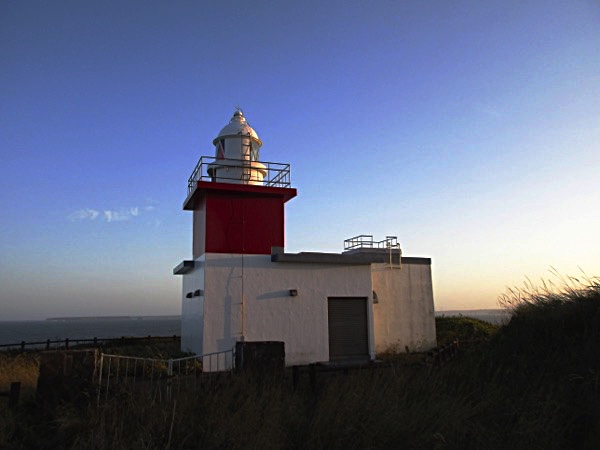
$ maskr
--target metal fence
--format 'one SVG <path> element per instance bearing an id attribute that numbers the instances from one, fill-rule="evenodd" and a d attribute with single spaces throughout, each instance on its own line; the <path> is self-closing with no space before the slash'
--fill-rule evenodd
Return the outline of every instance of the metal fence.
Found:
<path id="1" fill-rule="evenodd" d="M 109 354 L 100 354 L 98 366 L 98 404 L 103 400 L 107 400 L 111 394 L 122 392 L 134 393 L 138 391 L 151 389 L 160 398 L 168 399 L 177 391 L 183 387 L 188 388 L 213 382 L 220 374 L 232 372 L 235 367 L 235 358 L 234 349 L 224 351 L 173 359 L 162 359 L 146 358 Z"/>
<path id="2" fill-rule="evenodd" d="M 42 341 L 22 341 L 18 343 L 4 344 L 0 344 L 0 351 L 5 350 L 18 350 L 22 351 L 29 350 L 49 350 L 53 349 L 58 350 L 67 350 L 75 346 L 91 347 L 95 348 L 107 343 L 134 343 L 142 341 L 176 341 L 180 340 L 180 336 L 174 335 L 172 336 L 156 336 L 130 337 L 124 336 L 116 338 L 100 338 L 96 337 L 83 339 L 75 338 L 69 338 L 53 340 L 49 339 Z"/>

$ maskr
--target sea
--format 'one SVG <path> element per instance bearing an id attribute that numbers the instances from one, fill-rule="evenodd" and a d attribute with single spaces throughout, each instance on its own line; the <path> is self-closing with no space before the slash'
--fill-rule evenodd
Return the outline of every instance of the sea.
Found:
<path id="1" fill-rule="evenodd" d="M 63 340 L 67 338 L 71 340 L 96 338 L 103 339 L 124 337 L 166 336 L 181 335 L 181 316 L 117 316 L 115 317 L 76 317 L 53 318 L 44 320 L 28 321 L 0 321 L 0 344 L 14 344 L 22 342 L 40 342 L 48 340 Z"/>
<path id="2" fill-rule="evenodd" d="M 127 337 L 166 336 L 181 335 L 181 316 L 118 316 L 116 317 L 69 317 L 30 321 L 0 321 L 0 344 L 18 344 L 22 342 L 44 342 L 48 339 L 52 341 L 67 339 L 71 340 L 96 338 L 101 339 Z M 436 316 L 462 316 L 475 318 L 499 325 L 507 322 L 510 314 L 501 310 L 453 310 L 451 311 L 436 311 Z"/>

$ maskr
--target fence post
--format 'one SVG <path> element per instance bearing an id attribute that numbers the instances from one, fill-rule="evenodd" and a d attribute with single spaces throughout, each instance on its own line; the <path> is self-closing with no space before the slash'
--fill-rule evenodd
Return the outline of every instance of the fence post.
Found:
<path id="1" fill-rule="evenodd" d="M 102 388 L 102 384 L 103 366 L 104 354 L 100 355 L 99 367 L 98 386 L 97 405 L 98 407 L 100 403 L 100 399 Z"/>
<path id="2" fill-rule="evenodd" d="M 292 367 L 292 371 L 293 387 L 294 391 L 296 389 L 299 381 L 299 366 L 296 365 Z"/>
<path id="3" fill-rule="evenodd" d="M 51 343 L 50 339 L 47 339 L 46 344 L 46 350 L 49 350 L 50 348 L 50 341 Z"/>
<path id="4" fill-rule="evenodd" d="M 12 382 L 11 384 L 9 396 L 8 405 L 10 409 L 14 410 L 17 408 L 19 401 L 20 390 L 21 386 L 21 382 Z"/>
<path id="5" fill-rule="evenodd" d="M 24 351 L 26 344 L 26 342 L 25 341 L 21 341 L 21 351 Z"/>
<path id="6" fill-rule="evenodd" d="M 316 368 L 315 364 L 310 364 L 309 367 L 309 377 L 311 388 L 313 392 L 316 392 Z"/>
<path id="7" fill-rule="evenodd" d="M 167 391 L 166 389 L 167 399 L 169 399 L 170 401 L 172 394 L 172 390 L 173 370 L 173 359 L 169 359 L 168 361 L 167 376 Z"/>
<path id="8" fill-rule="evenodd" d="M 65 349 L 68 349 L 69 347 L 69 338 L 66 338 L 65 341 Z"/>

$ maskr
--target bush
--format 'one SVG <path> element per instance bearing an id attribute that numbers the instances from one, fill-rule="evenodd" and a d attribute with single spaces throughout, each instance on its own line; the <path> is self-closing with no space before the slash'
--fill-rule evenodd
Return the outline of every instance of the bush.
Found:
<path id="1" fill-rule="evenodd" d="M 442 346 L 457 339 L 463 343 L 476 342 L 480 342 L 488 340 L 498 331 L 499 326 L 478 319 L 461 316 L 457 317 L 436 317 L 436 329 L 438 345 Z"/>

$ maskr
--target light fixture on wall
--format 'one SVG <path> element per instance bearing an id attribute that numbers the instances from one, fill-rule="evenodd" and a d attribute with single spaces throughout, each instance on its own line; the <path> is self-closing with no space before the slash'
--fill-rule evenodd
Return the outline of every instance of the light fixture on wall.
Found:
<path id="1" fill-rule="evenodd" d="M 191 298 L 193 297 L 193 293 L 192 292 L 188 292 L 186 295 L 186 298 Z"/>
<path id="2" fill-rule="evenodd" d="M 203 295 L 203 291 L 201 290 L 198 290 L 194 291 L 193 295 L 196 297 L 201 296 Z"/>
<path id="3" fill-rule="evenodd" d="M 374 303 L 379 303 L 378 297 L 376 292 L 373 290 L 372 292 L 373 296 L 373 303 L 376 304 Z"/>
<path id="4" fill-rule="evenodd" d="M 297 296 L 298 294 L 298 290 L 296 289 L 290 289 L 289 291 L 289 295 L 293 297 Z"/>

